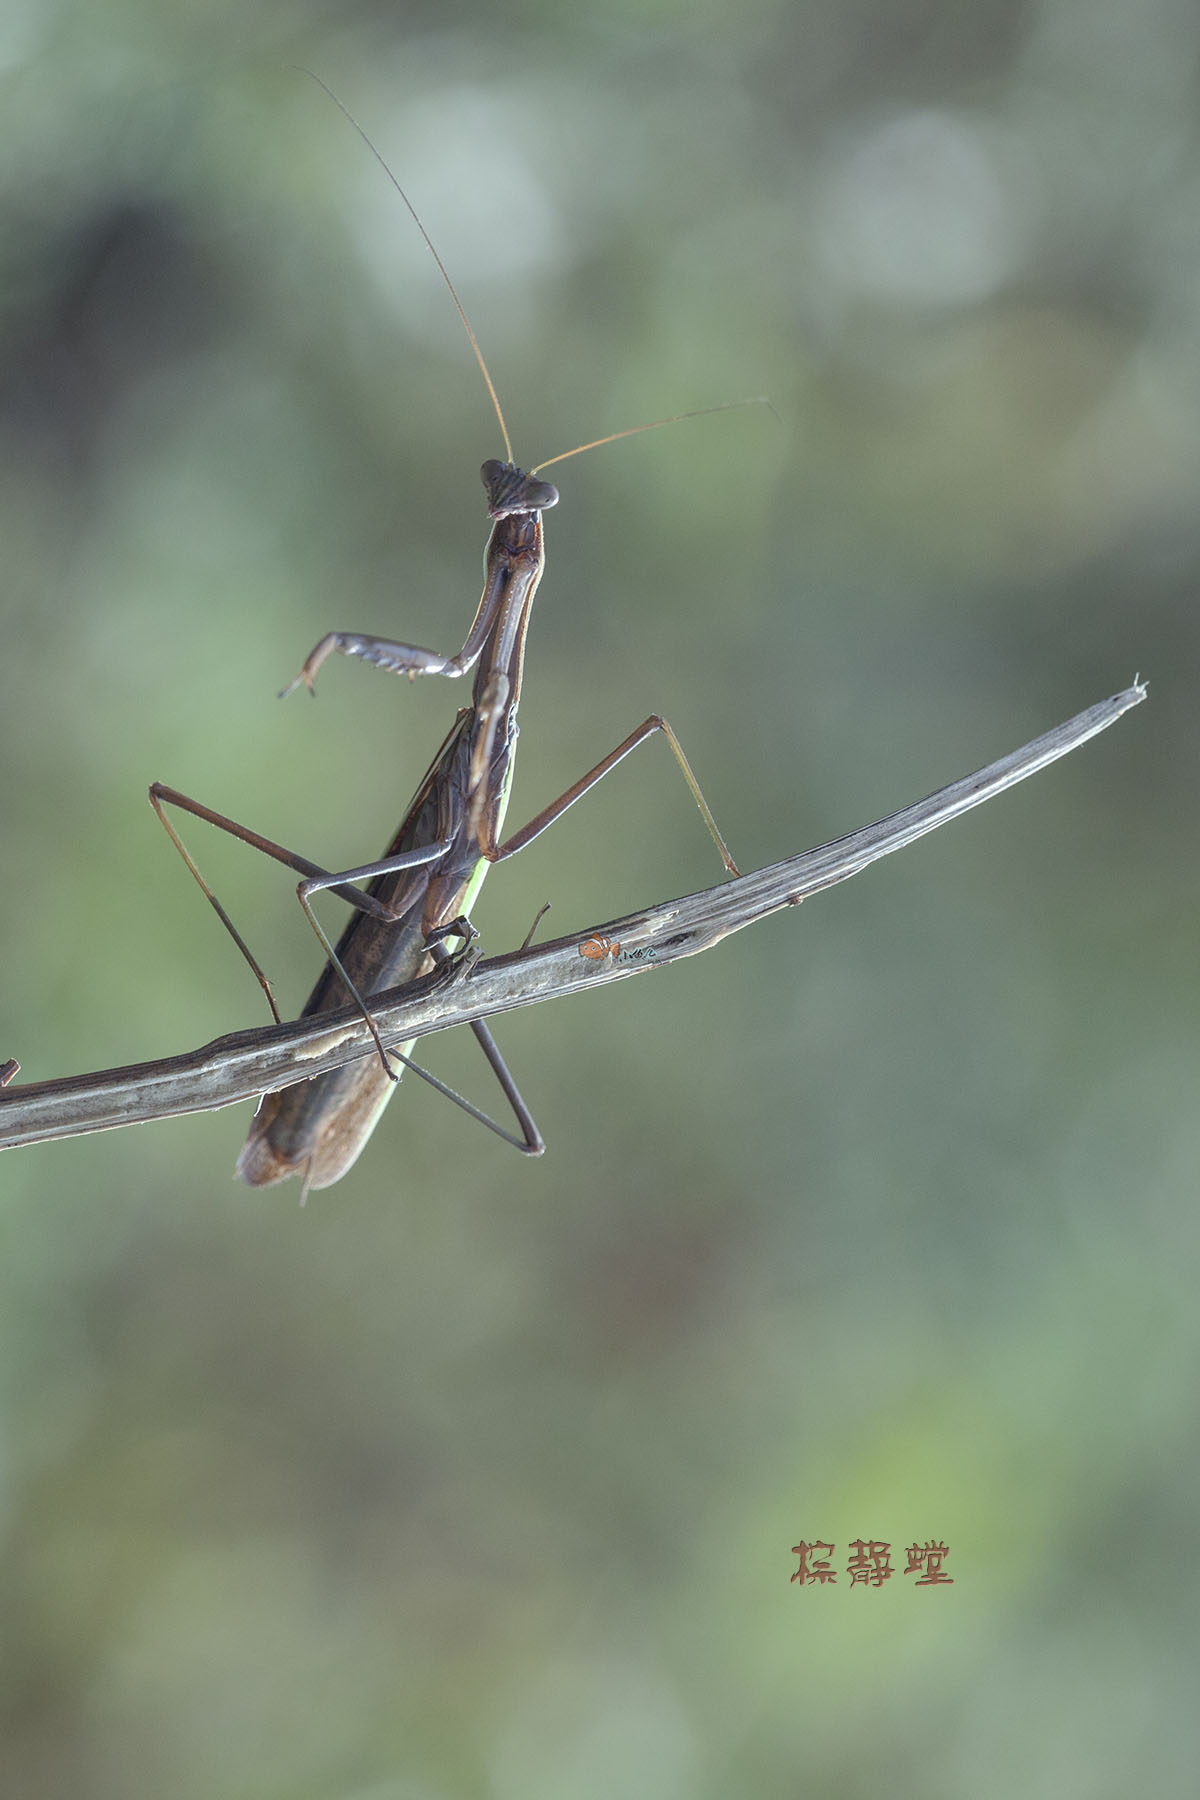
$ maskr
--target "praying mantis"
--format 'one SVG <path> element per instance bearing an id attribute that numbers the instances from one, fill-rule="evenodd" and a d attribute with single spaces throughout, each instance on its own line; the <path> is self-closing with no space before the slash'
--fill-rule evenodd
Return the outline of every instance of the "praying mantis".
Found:
<path id="1" fill-rule="evenodd" d="M 665 736 L 730 876 L 739 874 L 676 735 L 664 717 L 651 715 L 516 833 L 501 836 L 513 775 L 527 631 L 545 563 L 544 514 L 559 501 L 558 490 L 539 475 L 555 463 L 628 435 L 701 414 L 686 413 L 594 440 L 525 471 L 517 465 L 495 386 L 460 298 L 418 214 L 390 168 L 354 116 L 331 94 L 395 187 L 441 272 L 482 373 L 503 440 L 505 460 L 486 460 L 481 469 L 491 527 L 484 555 L 484 586 L 474 620 L 459 651 L 449 656 L 390 638 L 334 629 L 319 640 L 281 698 L 303 685 L 313 692 L 317 672 L 335 652 L 401 675 L 461 678 L 475 670 L 470 703 L 460 710 L 382 858 L 352 869 L 329 871 L 161 782 L 151 784 L 151 805 L 259 981 L 278 1022 L 279 1015 L 269 981 L 190 855 L 164 808 L 178 808 L 257 848 L 299 874 L 300 903 L 328 958 L 301 1016 L 319 1014 L 354 1000 L 373 1034 L 376 1052 L 324 1075 L 263 1096 L 237 1165 L 237 1174 L 251 1186 L 270 1186 L 297 1175 L 305 1192 L 330 1186 L 347 1173 L 365 1146 L 398 1081 L 396 1063 L 420 1075 L 525 1154 L 541 1155 L 545 1143 L 483 1020 L 470 1024 L 516 1119 L 517 1132 L 507 1130 L 410 1060 L 411 1042 L 385 1051 L 370 1015 L 370 995 L 414 980 L 440 965 L 471 956 L 470 912 L 490 868 L 528 845 L 639 745 L 660 732 Z M 335 947 L 311 909 L 314 894 L 333 890 L 355 910 Z"/>

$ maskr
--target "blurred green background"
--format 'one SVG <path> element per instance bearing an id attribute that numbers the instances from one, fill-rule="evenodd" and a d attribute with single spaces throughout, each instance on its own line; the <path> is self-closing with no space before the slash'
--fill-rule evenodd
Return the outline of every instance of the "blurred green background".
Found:
<path id="1" fill-rule="evenodd" d="M 477 465 L 501 449 L 470 351 L 425 249 L 370 154 L 299 66 L 315 69 L 355 110 L 412 194 L 473 318 L 525 462 L 646 419 L 761 392 L 775 403 L 634 438 L 565 466 L 529 648 L 515 826 L 655 709 L 671 718 L 741 865 L 751 868 L 882 816 L 1144 674 L 1151 702 L 1065 764 L 854 882 L 670 972 L 501 1020 L 498 1034 L 550 1145 L 533 1166 L 410 1084 L 343 1185 L 309 1200 L 231 1183 L 248 1108 L 7 1154 L 1 1160 L 0 1791 L 104 1800 L 545 1800 L 1193 1794 L 1195 1781 L 1197 1370 L 1195 809 L 1200 326 L 1199 14 L 1182 0 L 763 0 L 551 6 L 0 0 L 0 758 L 0 1049 L 32 1080 L 169 1053 L 266 1018 L 260 995 L 150 814 L 144 789 L 160 777 L 335 868 L 381 850 L 461 696 L 335 661 L 314 701 L 273 697 L 323 630 L 341 625 L 456 649 L 476 606 L 486 525 Z M 664 745 L 651 745 L 488 886 L 477 916 L 491 951 L 514 945 L 545 898 L 553 936 L 710 883 L 720 868 Z M 189 841 L 294 1012 L 315 978 L 314 947 L 285 872 L 195 826 Z M 800 1589 L 792 1543 L 862 1538 L 947 1541 L 952 1588 Z M 491 1102 L 471 1040 L 429 1046 L 432 1066 Z"/>

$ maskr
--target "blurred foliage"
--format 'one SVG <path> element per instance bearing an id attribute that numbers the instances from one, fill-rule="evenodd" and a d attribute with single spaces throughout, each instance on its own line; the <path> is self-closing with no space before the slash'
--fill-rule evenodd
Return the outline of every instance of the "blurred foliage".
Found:
<path id="1" fill-rule="evenodd" d="M 500 1037 L 551 1146 L 532 1169 L 423 1092 L 404 1092 L 350 1179 L 298 1209 L 296 1189 L 254 1195 L 229 1181 L 245 1118 L 214 1115 L 11 1154 L 0 1160 L 3 1507 L 0 1790 L 110 1800 L 510 1800 L 1183 1794 L 1194 1788 L 1197 1171 L 1195 829 L 1200 310 L 1199 14 L 1182 0 L 757 0 L 604 7 L 0 0 L 1 866 L 0 1050 L 34 1079 L 168 1053 L 259 1019 L 262 1000 L 144 805 L 157 776 L 334 867 L 381 848 L 460 698 L 330 665 L 315 703 L 272 696 L 331 625 L 457 648 L 475 604 L 485 523 L 477 465 L 500 450 L 484 392 L 437 272 L 376 162 L 301 68 L 318 71 L 358 114 L 418 205 L 474 321 L 525 461 L 642 420 L 760 392 L 775 404 L 638 437 L 565 466 L 531 642 L 513 823 L 521 823 L 653 709 L 672 718 L 736 855 L 748 868 L 865 823 L 1145 674 L 1151 703 L 1068 763 L 856 882 L 664 976 L 504 1021 Z M 546 897 L 555 934 L 712 881 L 716 858 L 663 747 L 650 747 L 488 886 L 478 917 L 490 949 L 517 943 Z M 287 875 L 197 827 L 192 847 L 294 1008 L 313 982 L 313 947 Z M 947 1544 L 953 1588 L 812 1591 L 789 1583 L 798 1540 Z M 471 1043 L 433 1046 L 438 1071 L 485 1093 Z"/>

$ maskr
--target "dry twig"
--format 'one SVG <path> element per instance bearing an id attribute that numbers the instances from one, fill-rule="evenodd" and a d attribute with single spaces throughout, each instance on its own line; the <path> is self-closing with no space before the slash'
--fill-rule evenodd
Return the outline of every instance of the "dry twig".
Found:
<path id="1" fill-rule="evenodd" d="M 1101 731 L 1146 697 L 1146 685 L 1139 680 L 993 764 L 858 832 L 693 895 L 661 904 L 582 934 L 433 975 L 371 998 L 381 1040 L 387 1046 L 496 1014 L 625 978 L 710 948 L 729 934 L 835 884 L 1036 773 Z M 360 1014 L 350 1006 L 309 1020 L 230 1034 L 185 1055 L 52 1081 L 7 1087 L 0 1094 L 0 1149 L 224 1106 L 317 1075 L 377 1051 Z M 12 1059 L 0 1066 L 0 1089 L 16 1071 Z"/>

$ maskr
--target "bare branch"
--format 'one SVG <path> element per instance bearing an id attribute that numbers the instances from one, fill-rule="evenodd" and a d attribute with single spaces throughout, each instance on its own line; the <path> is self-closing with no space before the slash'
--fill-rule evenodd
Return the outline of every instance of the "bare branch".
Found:
<path id="1" fill-rule="evenodd" d="M 707 950 L 729 934 L 841 881 L 1031 776 L 1102 731 L 1146 697 L 1146 686 L 1138 678 L 1131 687 L 1094 706 L 993 764 L 860 831 L 720 885 L 599 926 L 595 931 L 457 968 L 439 970 L 415 983 L 371 997 L 380 1036 L 386 1046 L 617 980 Z M 9 1087 L 0 1093 L 0 1149 L 198 1111 L 211 1110 L 322 1074 L 376 1050 L 364 1022 L 353 1006 L 309 1020 L 231 1034 L 185 1055 L 53 1081 Z M 0 1088 L 16 1071 L 12 1059 L 0 1066 Z"/>

